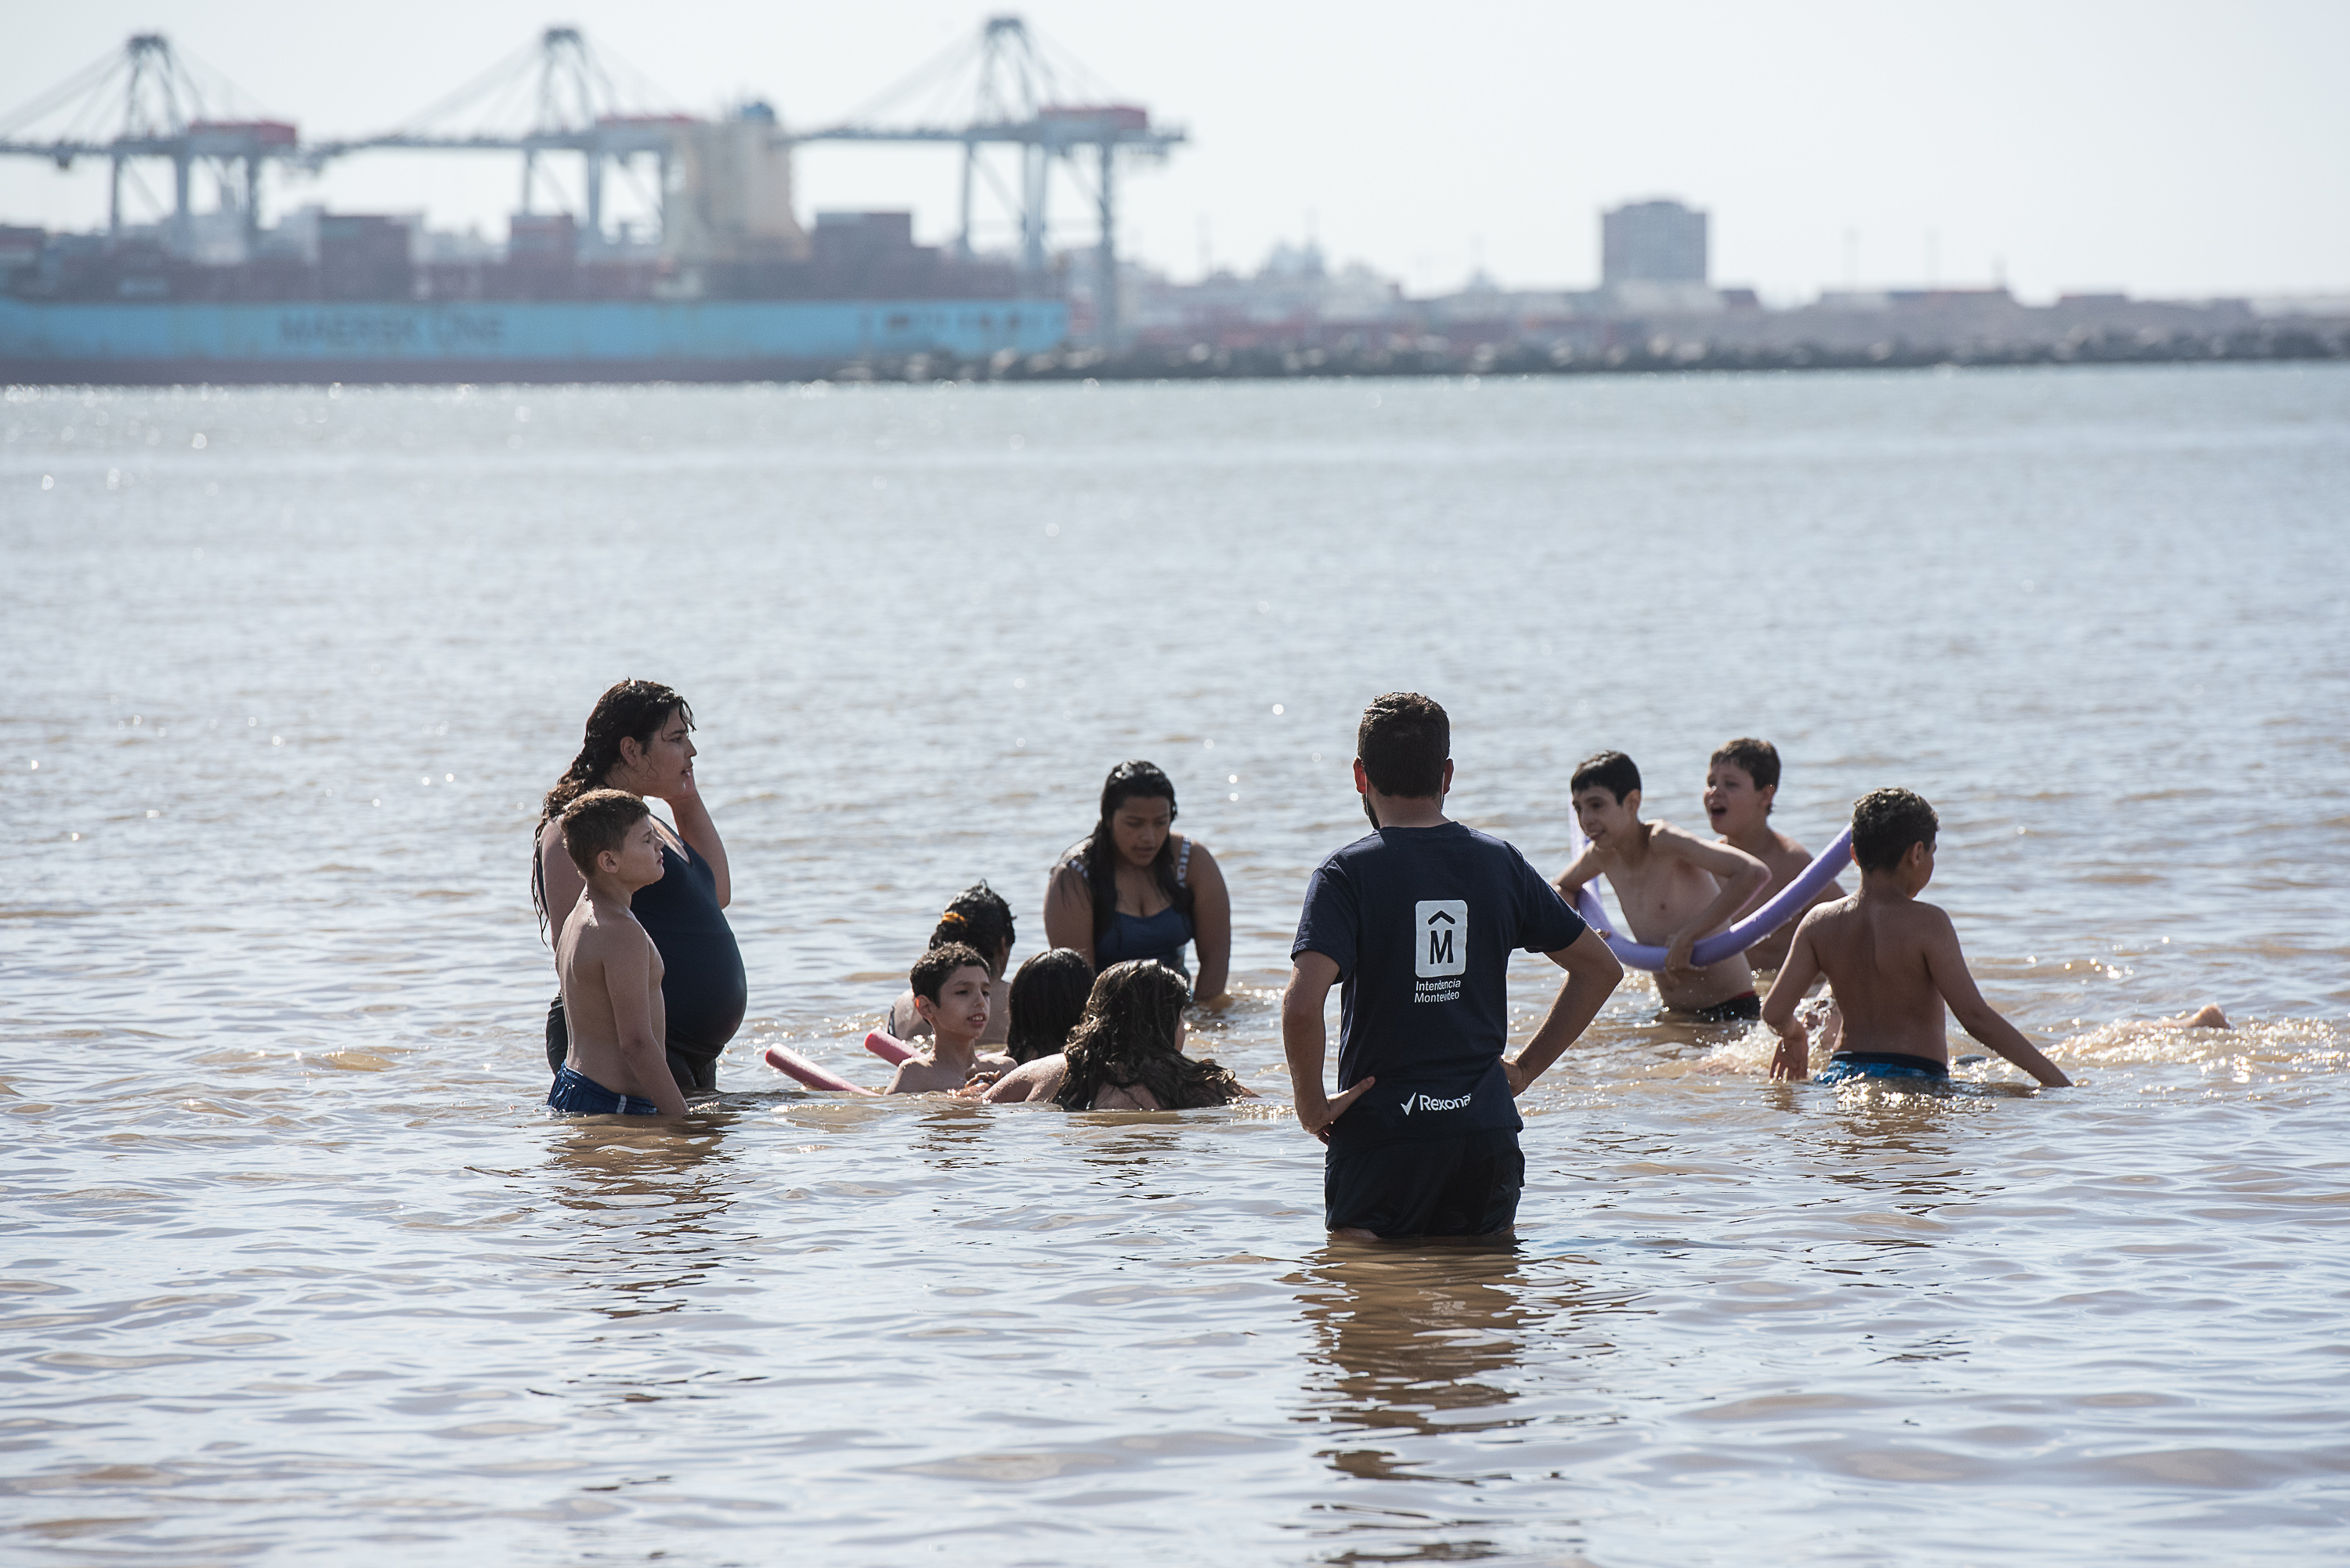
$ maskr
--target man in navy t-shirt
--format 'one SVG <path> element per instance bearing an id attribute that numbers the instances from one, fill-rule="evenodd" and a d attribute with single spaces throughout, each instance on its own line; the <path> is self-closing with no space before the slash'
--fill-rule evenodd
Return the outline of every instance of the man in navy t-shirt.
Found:
<path id="1" fill-rule="evenodd" d="M 1377 832 L 1333 854 L 1312 876 L 1293 950 L 1294 971 L 1284 999 L 1283 1033 L 1300 1124 L 1326 1141 L 1326 1220 L 1332 1232 L 1381 1238 L 1497 1235 L 1512 1227 L 1524 1173 L 1514 1098 L 1585 1030 L 1623 974 L 1615 956 L 1513 846 L 1445 818 L 1441 806 L 1452 781 L 1448 716 L 1438 703 L 1416 693 L 1389 693 L 1367 707 L 1358 732 L 1355 778 Z M 1568 976 L 1543 1023 L 1516 1061 L 1506 1060 L 1506 966 L 1515 950 L 1545 953 Z M 1343 981 L 1338 1096 L 1325 1095 L 1325 1003 L 1331 984 Z"/>

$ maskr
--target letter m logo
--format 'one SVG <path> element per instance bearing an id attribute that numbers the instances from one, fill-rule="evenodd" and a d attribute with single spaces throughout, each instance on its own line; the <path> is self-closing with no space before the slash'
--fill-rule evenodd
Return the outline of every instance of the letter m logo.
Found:
<path id="1" fill-rule="evenodd" d="M 1422 978 L 1459 975 L 1465 972 L 1468 910 L 1465 900 L 1421 900 L 1416 904 L 1415 974 Z"/>

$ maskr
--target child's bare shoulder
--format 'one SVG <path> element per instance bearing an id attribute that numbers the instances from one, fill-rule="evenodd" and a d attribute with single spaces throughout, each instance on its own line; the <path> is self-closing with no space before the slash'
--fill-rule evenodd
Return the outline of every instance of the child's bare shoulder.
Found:
<path id="1" fill-rule="evenodd" d="M 1928 949 L 1956 942 L 1955 927 L 1945 910 L 1939 907 L 1912 899 L 1887 905 L 1876 913 L 1875 926 L 1881 950 L 1887 945 L 1895 951 L 1922 956 Z"/>
<path id="2" fill-rule="evenodd" d="M 1913 919 L 1918 922 L 1916 927 L 1921 940 L 1946 941 L 1955 948 L 1958 941 L 1955 923 L 1946 910 L 1939 906 L 1912 901 Z"/>
<path id="3" fill-rule="evenodd" d="M 899 1064 L 885 1094 L 918 1094 L 951 1091 L 961 1086 L 961 1082 L 952 1071 L 928 1058 L 915 1057 Z"/>
<path id="4" fill-rule="evenodd" d="M 1849 927 L 1858 914 L 1858 895 L 1850 894 L 1814 905 L 1801 917 L 1797 926 L 1798 936 L 1807 932 L 1818 935 L 1826 935 Z"/>
<path id="5" fill-rule="evenodd" d="M 574 946 L 575 962 L 618 966 L 647 963 L 657 971 L 661 967 L 659 954 L 642 927 L 626 911 L 615 913 L 597 910 L 591 919 L 579 920 Z"/>

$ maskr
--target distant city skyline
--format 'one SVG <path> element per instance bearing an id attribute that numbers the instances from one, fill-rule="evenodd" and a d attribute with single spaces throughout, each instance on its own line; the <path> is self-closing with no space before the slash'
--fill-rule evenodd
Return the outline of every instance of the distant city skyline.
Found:
<path id="1" fill-rule="evenodd" d="M 1589 286 L 1600 280 L 1600 212 L 1653 197 L 1678 200 L 1711 217 L 1711 278 L 1786 302 L 1842 286 L 2009 284 L 2028 298 L 2097 289 L 2178 297 L 2350 291 L 2350 106 L 2333 63 L 2350 55 L 2350 7 L 2312 4 L 1977 5 L 1963 14 L 1839 3 L 1774 11 L 1718 4 L 1671 9 L 1482 5 L 1442 18 L 1402 4 L 1106 5 L 1049 0 L 1022 13 L 1123 99 L 1191 131 L 1192 144 L 1122 179 L 1124 254 L 1181 278 L 1215 265 L 1253 272 L 1276 244 L 1315 241 L 1335 265 L 1359 259 L 1421 294 L 1457 288 L 1478 270 L 1510 286 Z M 401 122 L 556 22 L 575 23 L 692 112 L 764 97 L 794 129 L 835 122 L 978 26 L 993 6 L 888 0 L 803 18 L 739 4 L 681 3 L 654 13 L 602 0 L 425 0 L 400 11 L 325 14 L 269 0 L 95 4 L 18 17 L 0 72 L 0 110 L 14 109 L 140 30 L 160 29 L 309 136 L 376 131 Z M 502 235 L 520 182 L 516 159 L 373 154 L 268 194 L 276 211 L 322 199 L 338 212 L 427 212 L 434 224 Z M 797 170 L 799 211 L 910 209 L 926 243 L 952 230 L 958 164 L 947 151 L 825 147 L 802 151 Z M 104 171 L 0 162 L 0 221 L 89 228 L 104 216 Z M 1071 190 L 1058 199 L 1058 241 L 1087 244 L 1088 216 Z"/>

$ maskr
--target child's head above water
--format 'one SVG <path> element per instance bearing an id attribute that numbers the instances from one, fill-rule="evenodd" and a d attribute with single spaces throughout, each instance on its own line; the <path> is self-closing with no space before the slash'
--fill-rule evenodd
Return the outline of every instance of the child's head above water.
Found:
<path id="1" fill-rule="evenodd" d="M 1633 760 L 1620 752 L 1607 751 L 1595 754 L 1575 766 L 1570 779 L 1571 802 L 1584 833 L 1594 844 L 1605 846 L 1611 836 L 1638 826 L 1641 776 Z"/>
<path id="2" fill-rule="evenodd" d="M 1864 873 L 1892 871 L 1902 866 L 1914 846 L 1922 845 L 1929 869 L 1939 830 L 1938 816 L 1929 803 L 1909 790 L 1884 787 L 1862 796 L 1854 805 L 1852 822 L 1854 859 Z"/>
<path id="3" fill-rule="evenodd" d="M 1717 746 L 1709 759 L 1704 798 L 1708 815 L 1716 830 L 1734 837 L 1761 827 L 1771 812 L 1781 774 L 1780 756 L 1770 742 L 1742 736 Z"/>
<path id="4" fill-rule="evenodd" d="M 1578 763 L 1571 776 L 1571 793 L 1578 796 L 1594 788 L 1606 789 L 1618 804 L 1643 788 L 1638 768 L 1627 755 L 1617 751 L 1603 751 Z"/>
<path id="5" fill-rule="evenodd" d="M 1021 966 L 1011 983 L 1009 1003 L 1011 1011 L 1007 1049 L 1015 1062 L 1024 1063 L 1061 1052 L 1084 1012 L 1094 981 L 1093 968 L 1081 953 L 1070 949 L 1054 949 L 1033 956 Z"/>
<path id="6" fill-rule="evenodd" d="M 662 870 L 659 838 L 643 799 L 634 794 L 615 789 L 596 789 L 578 795 L 560 813 L 560 833 L 566 853 L 584 877 L 617 877 L 631 889 L 659 879 Z"/>
<path id="7" fill-rule="evenodd" d="M 1709 759 L 1709 769 L 1717 768 L 1726 763 L 1742 770 L 1752 786 L 1758 791 L 1775 791 L 1781 777 L 1781 762 L 1774 746 L 1769 741 L 1750 737 L 1740 737 L 1724 742 L 1714 750 Z"/>
<path id="8" fill-rule="evenodd" d="M 975 950 L 985 958 L 992 977 L 999 978 L 1014 940 L 1014 919 L 1008 902 L 983 880 L 955 895 L 941 914 L 929 942 L 931 947 L 960 942 Z"/>
<path id="9" fill-rule="evenodd" d="M 919 1015 L 931 1025 L 940 1041 L 967 1044 L 984 1029 L 989 1012 L 990 970 L 978 950 L 962 942 L 950 942 L 930 949 L 914 964 L 908 978 Z"/>
<path id="10" fill-rule="evenodd" d="M 1067 1044 L 1067 1074 L 1056 1102 L 1069 1109 L 1088 1109 L 1105 1086 L 1146 1086 L 1163 1108 L 1175 1109 L 1222 1104 L 1239 1094 L 1238 1080 L 1221 1065 L 1182 1055 L 1183 1010 L 1191 996 L 1182 976 L 1150 960 L 1113 964 L 1096 979 L 1083 1018 Z"/>

